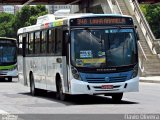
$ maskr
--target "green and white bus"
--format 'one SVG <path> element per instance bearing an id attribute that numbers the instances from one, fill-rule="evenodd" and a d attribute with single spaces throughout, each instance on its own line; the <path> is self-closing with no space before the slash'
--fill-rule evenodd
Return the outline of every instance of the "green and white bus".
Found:
<path id="1" fill-rule="evenodd" d="M 112 96 L 113 100 L 117 101 L 121 100 L 124 92 L 137 92 L 139 87 L 138 66 L 137 34 L 136 32 L 132 17 L 123 15 L 105 14 L 76 14 L 62 17 L 62 16 L 47 15 L 39 17 L 36 25 L 25 27 L 18 30 L 19 43 L 19 48 L 22 48 L 22 54 L 18 58 L 18 64 L 19 72 L 18 76 L 20 81 L 26 85 L 30 86 L 31 94 L 36 95 L 41 89 L 51 91 L 55 91 L 57 94 L 57 98 L 64 100 L 66 97 L 66 95 L 85 94 L 92 94 L 90 95 L 102 94 Z"/>
<path id="2" fill-rule="evenodd" d="M 0 37 L 0 78 L 8 78 L 8 81 L 12 82 L 10 81 L 12 81 L 12 77 L 17 77 L 17 46 L 16 42 L 17 43 L 16 39 L 12 38 L 2 37 Z"/>

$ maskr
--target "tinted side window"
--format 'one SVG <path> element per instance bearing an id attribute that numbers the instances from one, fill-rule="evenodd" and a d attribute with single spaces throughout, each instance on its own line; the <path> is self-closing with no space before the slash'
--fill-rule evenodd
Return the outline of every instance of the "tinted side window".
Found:
<path id="1" fill-rule="evenodd" d="M 34 48 L 34 33 L 29 33 L 29 40 L 28 38 L 26 42 L 29 44 L 25 46 L 28 47 L 28 54 L 33 54 Z"/>
<path id="2" fill-rule="evenodd" d="M 26 49 L 25 50 L 26 54 L 28 54 L 29 48 L 29 37 L 27 33 L 26 35 L 26 47 L 25 45 Z"/>
<path id="3" fill-rule="evenodd" d="M 49 34 L 48 32 L 49 36 L 49 40 L 48 42 L 49 46 L 48 44 L 49 48 L 49 53 L 55 53 L 55 29 L 51 30 L 49 30 Z"/>
<path id="4" fill-rule="evenodd" d="M 41 44 L 40 35 L 40 31 L 36 32 L 35 33 L 35 54 L 40 54 L 40 42 Z"/>
<path id="5" fill-rule="evenodd" d="M 62 43 L 63 33 L 62 29 L 58 28 L 56 30 L 56 54 L 58 55 L 62 55 Z"/>
<path id="6" fill-rule="evenodd" d="M 47 51 L 47 30 L 43 30 L 45 31 L 42 31 L 41 38 L 41 53 L 46 53 Z"/>

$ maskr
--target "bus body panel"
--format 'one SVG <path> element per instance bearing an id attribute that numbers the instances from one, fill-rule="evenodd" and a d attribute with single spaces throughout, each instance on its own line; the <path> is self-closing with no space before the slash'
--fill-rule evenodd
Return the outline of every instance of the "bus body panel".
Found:
<path id="1" fill-rule="evenodd" d="M 28 84 L 30 84 L 29 78 L 30 72 L 32 72 L 34 77 L 35 87 L 41 89 L 49 90 L 52 91 L 56 91 L 56 75 L 59 74 L 61 78 L 61 79 L 63 83 L 62 83 L 64 87 L 64 92 L 67 92 L 68 90 L 68 82 L 64 82 L 63 81 L 66 81 L 68 79 L 67 76 L 66 59 L 66 57 L 58 56 L 50 56 L 48 57 L 25 57 L 26 61 L 26 72 L 27 76 Z M 62 63 L 57 63 L 56 59 L 58 58 L 62 59 Z"/>
<path id="2" fill-rule="evenodd" d="M 138 76 L 125 82 L 109 83 L 97 83 L 99 84 L 94 83 L 90 83 L 81 81 L 74 79 L 71 80 L 71 87 L 72 85 L 71 89 L 70 94 L 92 94 L 90 95 L 94 94 L 98 94 L 113 93 L 131 92 L 135 92 L 139 91 L 139 78 Z M 119 86 L 118 88 L 108 89 L 106 89 L 100 88 L 104 85 L 108 85 Z M 125 89 L 124 87 L 126 83 L 127 85 L 127 86 Z M 87 84 L 90 88 L 90 91 L 87 86 Z"/>
<path id="3" fill-rule="evenodd" d="M 27 83 L 26 72 L 26 65 L 25 58 L 22 56 L 17 56 L 18 66 L 18 78 L 21 84 L 26 85 L 24 86 L 30 85 Z"/>

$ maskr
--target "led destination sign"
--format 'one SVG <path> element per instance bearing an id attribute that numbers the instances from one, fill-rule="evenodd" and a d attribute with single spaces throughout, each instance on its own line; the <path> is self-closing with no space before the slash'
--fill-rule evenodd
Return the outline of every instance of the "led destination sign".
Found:
<path id="1" fill-rule="evenodd" d="M 104 24 L 125 24 L 126 22 L 127 21 L 123 18 L 107 18 L 109 19 L 105 18 L 104 19 L 102 18 L 96 18 L 94 19 L 77 19 L 77 25 L 94 24 L 92 25 L 97 24 L 95 25 L 101 24 L 99 25 Z"/>
<path id="2" fill-rule="evenodd" d="M 70 25 L 73 26 L 97 26 L 112 25 L 133 25 L 133 22 L 131 18 L 127 17 L 107 17 L 101 16 L 103 17 L 97 17 L 83 18 L 79 18 L 70 20 Z"/>

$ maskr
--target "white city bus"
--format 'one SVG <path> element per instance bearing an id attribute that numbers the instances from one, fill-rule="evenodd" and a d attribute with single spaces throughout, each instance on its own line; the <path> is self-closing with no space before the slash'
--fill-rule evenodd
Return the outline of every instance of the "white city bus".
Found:
<path id="1" fill-rule="evenodd" d="M 12 77 L 17 77 L 17 43 L 16 45 L 17 41 L 17 40 L 13 38 L 1 37 L 0 38 L 0 78 L 8 78 L 8 81 L 12 82 L 10 81 L 12 81 Z"/>
<path id="2" fill-rule="evenodd" d="M 19 72 L 18 76 L 20 81 L 21 81 L 26 85 L 30 86 L 31 94 L 36 95 L 41 89 L 51 91 L 55 91 L 57 94 L 57 98 L 64 100 L 67 95 L 84 94 L 88 94 L 92 95 L 101 94 L 112 96 L 112 99 L 119 102 L 122 98 L 124 92 L 137 92 L 139 87 L 138 66 L 137 34 L 131 16 L 116 15 L 110 14 L 79 14 L 65 17 L 60 19 L 53 15 L 47 15 L 39 17 L 36 25 L 26 27 L 18 29 L 19 44 L 18 42 L 19 48 L 22 48 L 22 54 L 18 58 L 18 66 Z"/>

